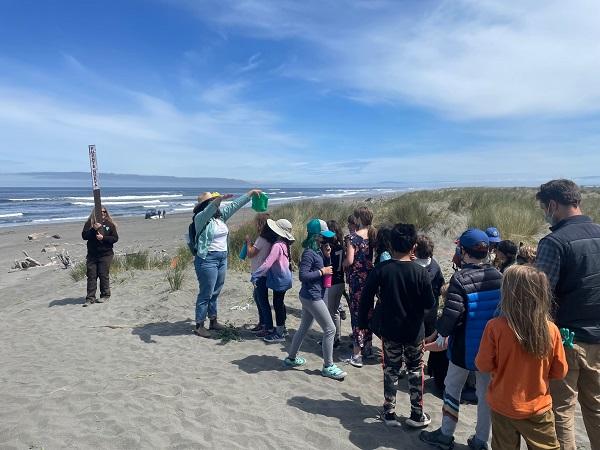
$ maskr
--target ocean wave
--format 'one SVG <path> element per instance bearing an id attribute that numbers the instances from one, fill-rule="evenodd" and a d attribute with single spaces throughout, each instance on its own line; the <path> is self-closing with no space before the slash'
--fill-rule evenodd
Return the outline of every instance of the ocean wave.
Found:
<path id="1" fill-rule="evenodd" d="M 10 198 L 7 200 L 14 202 L 18 202 L 37 201 L 46 201 L 55 200 L 52 198 L 42 197 L 39 197 L 35 198 Z"/>
<path id="2" fill-rule="evenodd" d="M 156 205 L 161 204 L 161 201 L 157 199 L 153 200 L 128 201 L 119 202 L 121 201 L 108 201 L 102 200 L 102 205 L 111 206 L 140 205 L 148 204 L 151 205 Z M 80 206 L 94 206 L 94 202 L 71 202 L 71 205 Z"/>
<path id="3" fill-rule="evenodd" d="M 79 216 L 77 217 L 61 217 L 57 218 L 41 219 L 36 219 L 31 222 L 38 223 L 51 222 L 79 220 L 84 220 L 88 218 L 88 216 Z"/>
<path id="4" fill-rule="evenodd" d="M 23 213 L 21 212 L 16 212 L 18 213 L 14 213 L 0 214 L 0 218 L 4 218 L 19 217 L 23 216 Z"/>
<path id="5" fill-rule="evenodd" d="M 102 199 L 103 203 L 106 201 L 134 201 L 148 199 L 173 198 L 178 198 L 183 197 L 183 194 L 158 194 L 156 195 L 141 195 L 109 196 L 103 196 Z M 95 197 L 64 197 L 69 200 L 82 201 L 93 201 Z"/>

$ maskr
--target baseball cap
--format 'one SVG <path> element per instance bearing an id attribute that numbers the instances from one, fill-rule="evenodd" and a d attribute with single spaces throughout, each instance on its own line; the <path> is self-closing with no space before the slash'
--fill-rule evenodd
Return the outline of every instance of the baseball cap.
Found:
<path id="1" fill-rule="evenodd" d="M 489 247 L 489 238 L 486 232 L 476 228 L 472 228 L 467 230 L 460 236 L 459 241 L 461 246 L 467 249 L 472 249 L 476 250 L 480 247 Z M 483 250 L 483 248 L 480 249 Z"/>
<path id="2" fill-rule="evenodd" d="M 307 227 L 307 234 L 319 234 L 326 238 L 330 238 L 335 236 L 335 232 L 329 231 L 327 226 L 325 222 L 318 219 L 313 219 L 308 222 Z"/>
<path id="3" fill-rule="evenodd" d="M 490 227 L 485 230 L 485 232 L 489 239 L 490 244 L 491 243 L 497 243 L 501 242 L 501 239 L 499 231 L 496 227 Z"/>

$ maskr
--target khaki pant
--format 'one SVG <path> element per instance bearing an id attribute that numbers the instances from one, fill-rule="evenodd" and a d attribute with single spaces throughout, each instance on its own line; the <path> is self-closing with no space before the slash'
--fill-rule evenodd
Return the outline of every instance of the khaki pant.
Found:
<path id="1" fill-rule="evenodd" d="M 529 450 L 557 450 L 560 448 L 556 435 L 554 424 L 554 415 L 551 409 L 545 413 L 524 419 L 513 419 L 502 415 L 492 411 L 491 415 L 492 419 L 492 450 L 520 450 L 520 438 L 523 437 Z"/>
<path id="2" fill-rule="evenodd" d="M 566 356 L 569 368 L 567 375 L 564 380 L 552 380 L 550 385 L 555 417 L 556 431 L 562 450 L 576 450 L 574 413 L 576 408 L 576 402 L 579 401 L 585 426 L 590 442 L 592 450 L 600 450 L 600 344 L 576 343 L 573 349 L 565 348 Z"/>

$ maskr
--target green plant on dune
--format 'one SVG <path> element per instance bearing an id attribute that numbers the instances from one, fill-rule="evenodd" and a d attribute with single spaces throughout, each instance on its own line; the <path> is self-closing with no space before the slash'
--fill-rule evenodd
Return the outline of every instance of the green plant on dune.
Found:
<path id="1" fill-rule="evenodd" d="M 86 276 L 87 271 L 86 264 L 85 262 L 79 262 L 72 266 L 72 267 L 69 272 L 69 274 L 74 281 L 78 282 L 85 278 Z"/>
<path id="2" fill-rule="evenodd" d="M 244 341 L 238 329 L 234 327 L 234 325 L 230 323 L 226 323 L 226 327 L 222 330 L 219 330 L 216 335 L 216 339 L 220 340 L 220 344 L 224 345 L 230 342 L 237 342 Z"/>

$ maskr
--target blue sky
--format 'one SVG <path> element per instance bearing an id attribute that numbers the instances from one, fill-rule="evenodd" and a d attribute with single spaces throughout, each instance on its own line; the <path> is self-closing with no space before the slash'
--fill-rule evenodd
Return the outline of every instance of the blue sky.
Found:
<path id="1" fill-rule="evenodd" d="M 381 181 L 424 182 L 440 180 L 536 183 L 547 178 L 600 175 L 600 18 L 594 1 L 547 1 L 541 9 L 538 2 L 481 0 L 431 1 L 277 1 L 181 0 L 61 1 L 3 0 L 0 11 L 0 172 L 53 171 L 87 171 L 87 144 L 97 144 L 101 172 L 229 177 L 266 182 L 311 182 L 371 184 Z"/>

